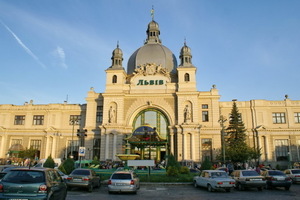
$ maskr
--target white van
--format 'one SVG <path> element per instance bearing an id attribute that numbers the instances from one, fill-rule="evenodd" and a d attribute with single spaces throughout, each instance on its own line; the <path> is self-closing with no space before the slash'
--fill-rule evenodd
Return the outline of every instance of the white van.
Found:
<path id="1" fill-rule="evenodd" d="M 62 161 L 62 159 L 60 158 L 55 158 L 53 159 L 55 163 L 55 168 L 57 168 L 61 165 Z M 43 167 L 43 166 L 47 159 L 43 159 L 39 160 L 39 162 L 33 167 Z"/>

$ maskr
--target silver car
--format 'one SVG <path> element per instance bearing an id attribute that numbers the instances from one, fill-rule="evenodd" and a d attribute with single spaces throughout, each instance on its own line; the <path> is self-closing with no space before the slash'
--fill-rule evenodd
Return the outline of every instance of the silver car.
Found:
<path id="1" fill-rule="evenodd" d="M 236 170 L 232 172 L 231 176 L 235 179 L 236 183 L 235 187 L 239 190 L 243 190 L 246 188 L 257 188 L 260 192 L 266 186 L 266 182 L 263 177 L 253 170 Z"/>
<path id="2" fill-rule="evenodd" d="M 111 176 L 109 180 L 108 181 L 108 191 L 109 193 L 116 192 L 120 193 L 123 192 L 131 192 L 136 194 L 138 189 L 140 188 L 140 181 L 137 175 L 134 171 L 115 171 Z"/>
<path id="3" fill-rule="evenodd" d="M 300 183 L 300 169 L 286 169 L 284 172 L 285 174 L 291 178 L 293 183 Z"/>
<path id="4" fill-rule="evenodd" d="M 211 192 L 215 190 L 225 190 L 226 192 L 230 192 L 231 190 L 235 185 L 235 180 L 229 177 L 227 173 L 228 172 L 226 172 L 222 170 L 203 170 L 199 176 L 195 176 L 193 179 L 193 183 L 195 187 L 201 186 L 206 188 Z"/>
<path id="5" fill-rule="evenodd" d="M 101 183 L 100 176 L 97 175 L 95 171 L 91 169 L 78 168 L 74 170 L 73 170 L 71 174 L 65 179 L 65 181 L 68 187 L 68 190 L 70 190 L 74 187 L 78 187 L 87 188 L 89 192 L 93 192 L 92 191 L 94 187 L 98 187 L 99 188 Z"/>

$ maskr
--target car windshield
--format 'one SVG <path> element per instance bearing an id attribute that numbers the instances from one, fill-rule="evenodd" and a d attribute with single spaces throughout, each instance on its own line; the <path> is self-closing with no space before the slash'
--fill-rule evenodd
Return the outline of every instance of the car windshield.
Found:
<path id="1" fill-rule="evenodd" d="M 212 174 L 211 172 L 211 177 L 214 178 L 220 178 L 220 177 L 224 178 L 228 177 L 226 173 L 224 172 L 213 172 Z"/>
<path id="2" fill-rule="evenodd" d="M 130 174 L 126 174 L 116 173 L 118 174 L 113 174 L 111 179 L 131 179 L 131 175 Z"/>
<path id="3" fill-rule="evenodd" d="M 300 174 L 300 170 L 291 170 L 293 174 Z"/>
<path id="4" fill-rule="evenodd" d="M 242 171 L 242 175 L 245 176 L 259 176 L 259 175 L 256 171 L 252 171 L 248 170 L 250 171 Z"/>
<path id="5" fill-rule="evenodd" d="M 87 170 L 76 170 L 72 172 L 72 175 L 90 175 L 90 172 Z"/>
<path id="6" fill-rule="evenodd" d="M 269 175 L 285 175 L 283 172 L 279 171 L 269 171 Z"/>
<path id="7" fill-rule="evenodd" d="M 45 180 L 44 173 L 40 171 L 11 171 L 6 174 L 2 180 L 3 182 L 20 183 L 34 183 L 45 182 Z"/>

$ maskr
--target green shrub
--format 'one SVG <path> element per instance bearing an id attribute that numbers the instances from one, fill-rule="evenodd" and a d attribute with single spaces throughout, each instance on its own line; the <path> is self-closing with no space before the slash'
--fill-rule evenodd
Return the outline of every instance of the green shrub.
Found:
<path id="1" fill-rule="evenodd" d="M 43 166 L 43 167 L 50 168 L 54 168 L 55 167 L 55 163 L 52 157 L 51 158 L 51 154 L 50 157 L 49 155 L 45 162 Z"/>
<path id="2" fill-rule="evenodd" d="M 167 164 L 166 168 L 167 170 L 170 166 L 174 167 L 179 171 L 181 167 L 180 165 L 173 155 L 174 154 L 171 154 L 167 156 Z"/>
<path id="3" fill-rule="evenodd" d="M 64 170 L 63 172 L 67 174 L 70 174 L 74 169 L 74 165 L 75 163 L 73 159 L 71 158 L 69 158 L 63 162 L 61 166 L 61 169 L 65 169 Z"/>
<path id="4" fill-rule="evenodd" d="M 180 168 L 180 174 L 189 174 L 190 172 L 189 168 L 185 166 L 184 166 Z"/>
<path id="5" fill-rule="evenodd" d="M 59 170 L 65 174 L 67 174 L 67 173 L 63 165 L 61 164 L 58 168 Z"/>
<path id="6" fill-rule="evenodd" d="M 91 163 L 91 164 L 98 165 L 100 164 L 99 160 L 97 156 L 95 156 L 92 162 Z"/>
<path id="7" fill-rule="evenodd" d="M 169 166 L 167 169 L 167 176 L 172 176 L 177 177 L 179 174 L 178 168 L 177 167 Z"/>
<path id="8" fill-rule="evenodd" d="M 212 165 L 211 160 L 210 162 L 208 158 L 205 158 L 205 160 L 202 164 L 200 169 L 203 170 L 208 170 L 212 169 L 213 166 Z"/>

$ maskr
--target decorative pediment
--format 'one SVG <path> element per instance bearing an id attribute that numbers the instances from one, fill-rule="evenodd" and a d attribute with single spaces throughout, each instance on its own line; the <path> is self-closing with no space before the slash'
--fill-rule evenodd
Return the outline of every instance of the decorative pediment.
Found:
<path id="1" fill-rule="evenodd" d="M 51 126 L 47 128 L 43 131 L 47 133 L 48 132 L 54 132 L 58 130 L 52 126 Z"/>
<path id="2" fill-rule="evenodd" d="M 154 63 L 146 63 L 148 64 L 140 65 L 140 67 L 136 68 L 134 72 L 132 73 L 135 75 L 143 75 L 145 76 L 150 75 L 154 75 L 158 74 L 163 75 L 169 78 L 170 78 L 170 75 L 168 69 L 164 67 L 161 66 L 163 65 L 157 65 Z"/>

